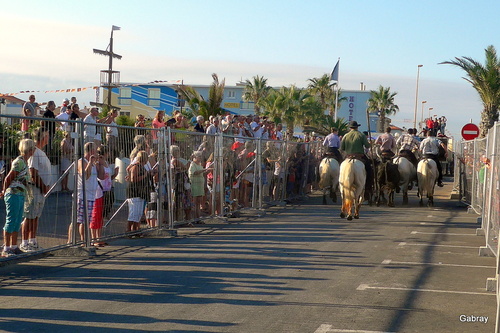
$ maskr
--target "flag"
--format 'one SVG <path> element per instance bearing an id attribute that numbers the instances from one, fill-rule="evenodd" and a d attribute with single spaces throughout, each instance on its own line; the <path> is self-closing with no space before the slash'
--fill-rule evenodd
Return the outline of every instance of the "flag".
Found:
<path id="1" fill-rule="evenodd" d="M 338 81 L 339 75 L 339 61 L 341 60 L 338 60 L 337 63 L 334 68 L 331 74 L 330 79 L 332 81 Z"/>
<path id="2" fill-rule="evenodd" d="M 121 28 L 117 26 L 112 25 L 112 31 L 119 30 L 121 30 Z"/>

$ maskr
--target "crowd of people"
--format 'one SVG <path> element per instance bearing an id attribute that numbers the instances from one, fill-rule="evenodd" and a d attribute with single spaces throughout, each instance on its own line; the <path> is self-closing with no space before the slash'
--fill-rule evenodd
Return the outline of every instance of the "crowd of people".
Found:
<path id="1" fill-rule="evenodd" d="M 439 117 L 435 114 L 434 117 L 430 117 L 424 120 L 425 125 L 422 130 L 424 137 L 426 132 L 430 131 L 432 132 L 432 136 L 437 137 L 441 137 L 446 136 L 445 131 L 447 122 L 447 118 L 444 116 Z"/>
<path id="2" fill-rule="evenodd" d="M 64 99 L 57 116 L 55 102 L 37 103 L 34 95 L 23 107 L 23 115 L 27 117 L 43 116 L 37 123 L 34 119 L 22 118 L 21 123 L 23 138 L 19 144 L 20 157 L 10 160 L 2 158 L 3 164 L 9 164 L 0 194 L 6 202 L 6 223 L 4 229 L 5 244 L 1 255 L 6 257 L 39 250 L 37 238 L 38 223 L 45 205 L 45 198 L 54 184 L 59 180 L 62 192 L 73 192 L 68 185 L 68 173 L 74 161 L 78 171 L 74 194 L 77 201 L 77 218 L 75 227 L 71 223 L 68 234 L 68 243 L 72 242 L 73 228 L 83 242 L 86 237 L 84 224 L 86 213 L 90 228 L 91 246 L 107 246 L 102 239 L 103 218 L 109 217 L 114 201 L 112 184 L 119 171 L 114 165 L 115 157 L 129 157 L 130 163 L 126 168 L 128 215 L 127 232 L 137 232 L 130 237 L 140 237 L 140 223 L 146 221 L 149 227 L 158 226 L 158 210 L 167 208 L 167 202 L 158 204 L 160 195 L 166 198 L 166 188 L 158 181 L 167 174 L 160 175 L 158 165 L 158 149 L 160 143 L 164 143 L 170 154 L 169 166 L 172 176 L 174 220 L 199 221 L 203 215 L 222 214 L 221 207 L 228 204 L 233 209 L 251 206 L 255 174 L 260 174 L 265 185 L 265 196 L 278 199 L 283 191 L 292 196 L 305 191 L 306 178 L 308 186 L 314 179 L 314 159 L 308 158 L 310 151 L 301 145 L 292 145 L 285 148 L 279 141 L 283 140 L 282 125 L 255 115 L 244 116 L 229 114 L 211 117 L 207 121 L 200 115 L 192 123 L 180 112 L 174 112 L 173 117 L 167 120 L 164 111 L 159 111 L 150 123 L 142 114 L 136 118 L 135 129 L 127 132 L 133 134 L 134 147 L 128 156 L 122 156 L 128 139 L 119 138 L 115 119 L 118 115 L 116 110 L 112 110 L 104 117 L 99 117 L 99 109 L 91 108 L 88 113 L 81 111 L 75 98 Z M 83 119 L 84 140 L 83 157 L 75 161 L 75 139 L 71 134 L 78 130 L 75 125 L 67 120 Z M 256 143 L 254 139 L 266 140 L 260 173 L 256 164 Z M 225 134 L 223 156 L 214 156 L 214 134 Z M 175 130 L 168 145 L 165 140 L 161 140 L 162 128 L 168 126 Z M 51 161 L 52 154 L 57 154 L 60 167 L 59 175 L 52 174 Z M 57 150 L 53 142 L 56 131 L 62 131 L 62 139 Z M 216 158 L 222 159 L 222 175 L 216 168 Z M 21 244 L 17 244 L 17 233 L 21 230 Z M 46 105 L 45 111 L 40 112 L 40 105 Z M 304 174 L 310 165 L 310 175 Z M 214 197 L 214 208 L 210 203 Z M 220 192 L 224 198 L 221 204 Z"/>

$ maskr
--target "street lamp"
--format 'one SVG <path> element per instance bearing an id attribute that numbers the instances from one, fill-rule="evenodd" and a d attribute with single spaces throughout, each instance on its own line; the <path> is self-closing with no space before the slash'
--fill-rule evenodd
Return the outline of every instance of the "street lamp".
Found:
<path id="1" fill-rule="evenodd" d="M 422 102 L 421 117 L 421 122 L 419 123 L 423 123 L 424 115 L 424 104 L 428 102 L 426 101 L 422 101 L 421 104 Z"/>
<path id="2" fill-rule="evenodd" d="M 415 106 L 414 113 L 414 118 L 413 127 L 416 128 L 417 109 L 418 101 L 418 96 L 419 78 L 419 72 L 421 67 L 423 67 L 423 65 L 418 65 L 417 67 L 417 71 L 416 88 Z"/>
<path id="3" fill-rule="evenodd" d="M 431 106 L 428 110 L 428 118 L 432 117 L 431 116 L 431 110 L 433 110 L 433 109 Z"/>

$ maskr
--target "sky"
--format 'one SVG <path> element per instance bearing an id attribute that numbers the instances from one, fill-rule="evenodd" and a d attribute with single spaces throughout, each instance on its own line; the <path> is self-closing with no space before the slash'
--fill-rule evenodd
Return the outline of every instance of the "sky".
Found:
<path id="1" fill-rule="evenodd" d="M 278 0 L 227 1 L 223 0 L 167 0 L 48 1 L 0 0 L 0 33 L 3 39 L 0 54 L 0 93 L 14 93 L 27 90 L 42 91 L 95 86 L 99 86 L 99 72 L 109 67 L 107 57 L 93 54 L 93 48 L 104 50 L 108 47 L 112 24 L 122 29 L 114 32 L 114 51 L 124 57 L 114 61 L 114 69 L 121 72 L 121 82 L 147 83 L 156 80 L 183 80 L 185 84 L 210 84 L 214 72 L 230 86 L 257 75 L 267 77 L 269 85 L 306 87 L 309 79 L 331 72 L 340 58 L 339 86 L 345 90 L 358 90 L 362 81 L 367 90 L 376 90 L 380 84 L 397 93 L 395 101 L 400 110 L 391 120 L 397 126 L 411 127 L 416 112 L 418 120 L 429 115 L 447 116 L 450 133 L 459 138 L 462 126 L 471 121 L 479 125 L 482 105 L 477 93 L 463 78 L 464 74 L 459 68 L 438 63 L 460 57 L 467 56 L 484 63 L 484 49 L 490 45 L 499 46 L 495 24 L 500 8 L 499 0 L 422 0 L 418 1 L 384 0 L 375 1 L 337 0 L 284 1 Z M 76 95 L 81 105 L 87 105 L 96 98 L 91 89 L 81 93 L 37 94 L 37 102 L 55 100 L 57 105 L 66 97 Z M 418 98 L 416 103 L 417 71 L 419 75 Z M 27 99 L 27 94 L 17 94 L 20 99 Z"/>

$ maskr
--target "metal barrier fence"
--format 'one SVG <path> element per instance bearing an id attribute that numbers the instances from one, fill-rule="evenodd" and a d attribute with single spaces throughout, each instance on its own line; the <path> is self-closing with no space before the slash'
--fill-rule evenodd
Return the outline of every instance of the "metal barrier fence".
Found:
<path id="1" fill-rule="evenodd" d="M 481 229 L 484 231 L 486 246 L 497 259 L 496 275 L 497 315 L 496 328 L 495 332 L 500 332 L 500 325 L 499 321 L 500 309 L 500 281 L 499 277 L 500 269 L 499 261 L 500 255 L 498 243 L 500 231 L 500 147 L 500 124 L 498 121 L 489 131 L 486 138 L 462 142 L 460 149 L 460 194 L 463 201 L 468 204 L 479 215 L 481 215 Z"/>
<path id="2" fill-rule="evenodd" d="M 321 142 L 303 143 L 267 140 L 221 134 L 213 135 L 163 127 L 159 129 L 141 128 L 67 120 L 63 122 L 49 118 L 0 116 L 0 177 L 2 181 L 10 170 L 12 161 L 19 155 L 18 144 L 24 138 L 36 139 L 38 145 L 47 157 L 46 171 L 41 171 L 44 181 L 50 188 L 45 197 L 36 231 L 37 242 L 47 250 L 78 245 L 88 246 L 113 237 L 140 235 L 148 230 L 173 229 L 178 226 L 199 223 L 206 219 L 234 216 L 243 209 L 264 209 L 266 205 L 299 198 L 308 193 L 317 181 L 317 167 L 323 152 Z M 96 162 L 96 170 L 90 169 L 86 175 L 81 160 Z M 6 209 L 2 199 L 0 203 L 0 218 L 5 220 Z M 49 131 L 48 139 L 36 138 L 39 131 Z M 36 186 L 31 182 L 27 184 L 29 197 Z M 20 131 L 22 121 L 29 125 L 28 131 Z M 82 203 L 94 200 L 94 209 Z M 99 150 L 87 151 L 93 147 Z M 136 168 L 137 163 L 145 165 Z"/>

